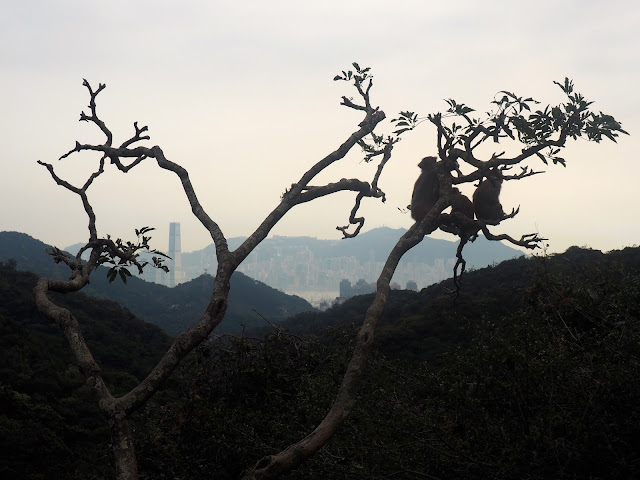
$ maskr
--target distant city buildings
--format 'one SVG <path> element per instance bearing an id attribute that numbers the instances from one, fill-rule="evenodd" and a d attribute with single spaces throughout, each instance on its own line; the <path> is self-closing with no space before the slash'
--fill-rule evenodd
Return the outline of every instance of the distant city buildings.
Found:
<path id="1" fill-rule="evenodd" d="M 367 283 L 364 279 L 360 279 L 353 285 L 348 279 L 344 279 L 340 282 L 339 289 L 340 295 L 339 295 L 341 299 L 346 299 L 358 295 L 373 293 L 377 290 L 375 284 Z"/>
<path id="2" fill-rule="evenodd" d="M 330 304 L 337 298 L 344 298 L 376 291 L 374 286 L 384 266 L 384 258 L 375 251 L 381 243 L 370 242 L 358 249 L 349 248 L 349 243 L 329 240 L 321 240 L 311 237 L 290 237 L 274 236 L 264 241 L 239 266 L 237 271 L 286 293 L 303 297 L 314 305 Z M 181 252 L 181 230 L 179 222 L 171 222 L 169 227 L 169 243 L 167 253 L 172 259 L 165 261 L 170 273 L 147 267 L 143 276 L 145 280 L 169 286 L 174 286 L 197 277 L 207 272 L 216 272 L 217 264 L 214 245 L 209 246 L 196 252 L 186 253 Z M 413 256 L 411 260 L 400 260 L 392 279 L 391 288 L 415 291 L 450 277 L 456 261 L 455 257 L 446 258 L 440 252 L 440 256 L 430 255 Z M 242 242 L 241 237 L 234 242 L 231 238 L 230 249 Z"/>
<path id="3" fill-rule="evenodd" d="M 371 259 L 361 260 L 353 256 L 329 257 L 320 257 L 307 247 L 301 245 L 296 248 L 289 247 L 286 252 L 278 248 L 262 253 L 254 252 L 238 267 L 238 271 L 280 290 L 306 297 L 305 292 L 309 292 L 318 298 L 322 292 L 338 294 L 340 282 L 345 279 L 356 282 L 360 279 L 370 282 L 375 282 L 383 268 L 384 262 Z M 456 258 L 446 259 L 437 259 L 431 264 L 424 262 L 400 262 L 392 279 L 401 286 L 411 282 L 416 290 L 450 277 Z M 207 264 L 205 268 L 215 269 L 215 259 L 212 251 L 208 258 L 202 258 Z"/>
<path id="4" fill-rule="evenodd" d="M 336 297 L 348 297 L 375 291 L 375 287 L 367 287 L 374 284 L 384 267 L 384 262 L 375 260 L 373 252 L 358 259 L 355 255 L 335 256 L 323 255 L 323 247 L 314 248 L 301 242 L 297 245 L 292 238 L 275 236 L 253 251 L 238 268 L 237 271 L 286 293 L 301 296 L 317 306 L 327 302 L 332 303 Z M 450 277 L 456 258 L 436 258 L 430 263 L 401 261 L 397 268 L 393 277 L 393 289 L 401 289 L 404 284 L 407 288 L 414 291 Z M 207 248 L 197 252 L 182 254 L 182 268 L 187 280 L 195 278 L 206 271 L 215 272 L 217 265 L 214 248 Z"/>
<path id="5" fill-rule="evenodd" d="M 403 231 L 380 228 L 362 235 L 360 245 L 355 249 L 351 243 L 338 240 L 320 240 L 314 237 L 288 237 L 276 235 L 265 240 L 238 266 L 237 271 L 280 291 L 302 297 L 318 308 L 326 308 L 338 300 L 375 291 L 375 283 L 383 269 L 389 245 L 385 245 L 391 232 L 394 241 Z M 195 252 L 183 253 L 181 249 L 181 235 L 180 222 L 171 222 L 169 230 L 169 248 L 166 252 L 172 260 L 165 260 L 169 273 L 150 267 L 146 268 L 142 278 L 149 281 L 169 286 L 173 286 L 196 278 L 208 272 L 215 272 L 217 268 L 216 250 L 213 244 Z M 451 277 L 456 260 L 454 256 L 455 243 L 444 249 L 436 242 L 429 250 L 425 249 L 418 255 L 408 255 L 397 266 L 390 285 L 391 289 L 405 289 L 415 291 Z M 509 258 L 521 253 L 492 241 L 492 246 L 477 257 L 472 265 L 482 266 Z M 230 250 L 236 248 L 244 241 L 244 237 L 228 238 Z M 140 258 L 152 264 L 151 254 Z"/>
<path id="6" fill-rule="evenodd" d="M 181 283 L 182 277 L 181 246 L 181 241 L 180 222 L 171 222 L 169 226 L 169 247 L 168 254 L 171 259 L 168 262 L 169 271 L 168 276 L 169 276 L 167 286 L 173 287 L 179 283 Z"/>

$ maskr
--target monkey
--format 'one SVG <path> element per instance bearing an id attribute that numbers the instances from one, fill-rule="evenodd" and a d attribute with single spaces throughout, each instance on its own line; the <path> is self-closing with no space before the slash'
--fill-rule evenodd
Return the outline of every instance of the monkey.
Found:
<path id="1" fill-rule="evenodd" d="M 471 220 L 474 220 L 474 207 L 472 201 L 466 196 L 461 193 L 456 187 L 452 187 L 450 196 L 451 208 L 451 214 L 459 213 L 465 216 Z M 446 232 L 468 239 L 472 237 L 478 229 L 472 225 L 468 225 L 463 222 L 458 222 L 458 219 L 452 217 L 452 222 L 449 224 L 447 223 L 440 225 L 440 229 Z"/>
<path id="2" fill-rule="evenodd" d="M 469 218 L 473 220 L 474 218 L 474 206 L 471 200 L 466 196 L 461 193 L 457 188 L 453 187 L 451 193 L 451 206 L 452 208 L 451 212 L 452 214 L 457 212 L 461 213 Z"/>
<path id="3" fill-rule="evenodd" d="M 429 156 L 422 159 L 418 165 L 421 169 L 421 173 L 415 183 L 412 196 L 411 205 L 411 215 L 414 220 L 419 221 L 423 219 L 431 209 L 437 201 L 439 197 L 439 180 L 436 168 L 436 157 Z"/>
<path id="4" fill-rule="evenodd" d="M 503 180 L 502 172 L 495 168 L 488 171 L 486 175 L 486 179 L 482 180 L 476 189 L 473 195 L 473 204 L 476 216 L 479 220 L 483 220 L 493 222 L 497 222 L 505 218 L 505 214 L 499 200 L 499 197 Z"/>

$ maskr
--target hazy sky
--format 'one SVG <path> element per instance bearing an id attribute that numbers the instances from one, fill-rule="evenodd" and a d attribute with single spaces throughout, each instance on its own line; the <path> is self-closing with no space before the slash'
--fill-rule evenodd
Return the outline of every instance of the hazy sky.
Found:
<path id="1" fill-rule="evenodd" d="M 545 104 L 563 101 L 562 91 L 551 82 L 568 76 L 597 109 L 614 115 L 631 134 L 614 143 L 569 142 L 564 154 L 568 168 L 549 167 L 546 174 L 505 184 L 501 199 L 506 210 L 521 204 L 520 214 L 499 228 L 515 237 L 535 231 L 550 239 L 550 251 L 557 252 L 576 244 L 606 250 L 639 244 L 640 114 L 640 1 L 542 0 L 535 2 L 491 1 L 259 1 L 44 1 L 6 2 L 0 21 L 0 201 L 0 230 L 19 230 L 61 248 L 87 239 L 87 220 L 78 197 L 56 185 L 37 160 L 55 163 L 61 176 L 80 184 L 95 167 L 97 158 L 86 155 L 60 162 L 56 159 L 75 144 L 103 140 L 95 126 L 77 121 L 89 98 L 81 79 L 108 84 L 98 98 L 99 113 L 121 143 L 133 133 L 133 120 L 149 126 L 152 145 L 160 145 L 168 158 L 188 168 L 200 200 L 228 237 L 248 235 L 277 203 L 281 194 L 312 165 L 343 142 L 363 119 L 359 113 L 339 105 L 341 95 L 355 95 L 347 83 L 331 81 L 334 75 L 355 61 L 374 70 L 373 100 L 390 118 L 407 109 L 424 115 L 446 109 L 445 98 L 453 98 L 484 112 L 499 89 L 533 97 Z M 182 223 L 183 252 L 201 249 L 212 241 L 192 215 L 177 179 L 149 160 L 125 176 L 110 168 L 88 192 L 98 217 L 99 233 L 130 238 L 135 227 L 156 226 L 155 246 L 166 250 L 169 221 Z M 364 202 L 367 229 L 382 226 L 409 228 L 413 221 L 397 209 L 408 205 L 420 158 L 435 152 L 435 130 L 426 122 L 397 146 L 379 184 L 387 194 L 387 204 L 372 200 Z M 294 208 L 272 234 L 340 239 L 335 225 L 346 225 L 354 194 L 343 194 Z M 357 150 L 320 178 L 326 181 L 359 176 L 370 181 L 375 167 L 363 163 Z M 380 132 L 391 132 L 388 121 Z"/>

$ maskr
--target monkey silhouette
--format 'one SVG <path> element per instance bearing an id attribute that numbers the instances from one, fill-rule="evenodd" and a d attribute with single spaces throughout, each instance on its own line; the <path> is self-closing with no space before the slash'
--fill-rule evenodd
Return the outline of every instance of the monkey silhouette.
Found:
<path id="1" fill-rule="evenodd" d="M 503 180 L 502 172 L 497 169 L 492 169 L 486 173 L 486 178 L 482 180 L 476 189 L 473 195 L 473 205 L 476 217 L 481 220 L 496 222 L 502 220 L 505 216 L 502 206 L 499 201 L 499 197 Z"/>
<path id="2" fill-rule="evenodd" d="M 460 192 L 457 188 L 453 187 L 451 195 L 451 206 L 452 208 L 451 213 L 455 213 L 458 212 L 463 214 L 469 218 L 474 220 L 474 206 L 471 200 L 466 196 Z"/>
<path id="3" fill-rule="evenodd" d="M 422 159 L 418 165 L 421 169 L 421 173 L 415 183 L 412 196 L 411 205 L 411 215 L 414 220 L 419 221 L 423 219 L 431 209 L 437 201 L 439 197 L 439 181 L 436 168 L 436 157 L 429 156 Z"/>

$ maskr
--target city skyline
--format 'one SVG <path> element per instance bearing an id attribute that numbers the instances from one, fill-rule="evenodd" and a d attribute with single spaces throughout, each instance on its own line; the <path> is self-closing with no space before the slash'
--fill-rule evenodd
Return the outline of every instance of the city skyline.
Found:
<path id="1" fill-rule="evenodd" d="M 313 303 L 340 296 L 340 285 L 342 281 L 374 283 L 382 270 L 386 256 L 402 230 L 379 228 L 347 241 L 337 241 L 323 240 L 310 237 L 295 237 L 277 236 L 266 239 L 240 265 L 236 271 L 288 294 L 297 295 Z M 408 283 L 414 283 L 417 290 L 451 277 L 456 260 L 455 255 L 457 242 L 452 238 L 448 241 L 428 239 L 404 256 L 396 270 L 392 282 L 405 289 Z M 192 280 L 205 273 L 215 273 L 217 263 L 213 244 L 194 252 L 180 252 L 179 267 L 175 269 L 176 283 Z M 520 251 L 481 238 L 469 246 L 466 253 L 469 268 L 479 268 L 521 255 Z M 142 276 L 145 280 L 170 286 L 170 274 L 148 267 Z M 169 236 L 169 254 L 185 237 L 178 222 L 173 222 L 169 229 L 175 233 Z M 230 238 L 229 247 L 233 250 L 242 242 L 243 238 Z M 174 267 L 169 263 L 170 273 Z M 175 237 L 177 231 L 180 235 Z"/>

